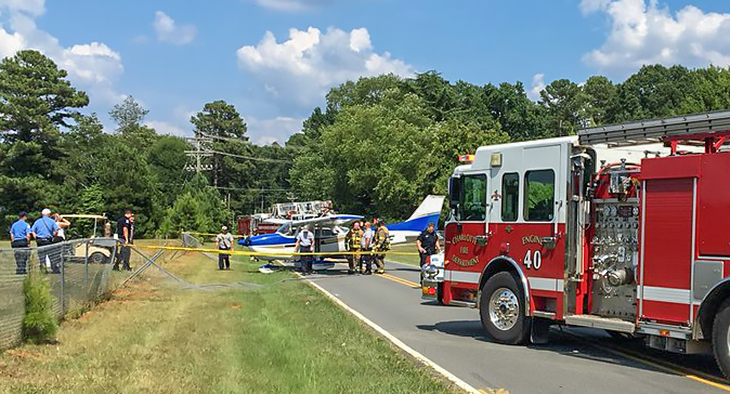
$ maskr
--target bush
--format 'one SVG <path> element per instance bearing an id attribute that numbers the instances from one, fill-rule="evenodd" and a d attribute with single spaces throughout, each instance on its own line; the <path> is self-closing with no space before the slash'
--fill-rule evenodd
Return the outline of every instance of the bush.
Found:
<path id="1" fill-rule="evenodd" d="M 58 328 L 58 326 L 52 310 L 52 301 L 50 291 L 50 287 L 44 275 L 36 270 L 30 270 L 24 281 L 23 287 L 25 298 L 25 314 L 22 325 L 23 335 L 25 341 L 36 344 L 46 342 L 53 338 Z"/>

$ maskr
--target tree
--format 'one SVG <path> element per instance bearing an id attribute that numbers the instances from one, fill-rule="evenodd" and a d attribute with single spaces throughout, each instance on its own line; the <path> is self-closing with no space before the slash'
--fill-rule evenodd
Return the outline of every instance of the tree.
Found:
<path id="1" fill-rule="evenodd" d="M 125 98 L 122 103 L 116 104 L 109 113 L 110 117 L 117 123 L 117 132 L 121 132 L 121 133 L 133 131 L 141 126 L 145 117 L 149 112 L 130 95 Z"/>
<path id="2" fill-rule="evenodd" d="M 253 165 L 250 161 L 243 158 L 252 156 L 252 148 L 246 135 L 247 125 L 234 106 L 221 100 L 205 104 L 203 110 L 191 117 L 190 121 L 195 127 L 194 132 L 198 135 L 209 137 L 211 141 L 206 143 L 207 147 L 214 151 L 213 159 L 212 180 L 214 186 L 227 188 L 236 187 L 244 187 L 251 183 L 250 171 Z"/>
<path id="3" fill-rule="evenodd" d="M 512 140 L 518 141 L 549 137 L 553 135 L 555 131 L 550 128 L 549 116 L 546 109 L 528 98 L 521 82 L 513 84 L 505 82 L 497 86 L 489 84 L 483 87 L 485 104 L 489 110 L 491 115 L 500 125 L 503 132 L 507 133 Z"/>
<path id="4" fill-rule="evenodd" d="M 157 137 L 155 130 L 143 124 L 144 118 L 150 112 L 143 107 L 130 96 L 127 96 L 122 103 L 116 104 L 109 113 L 110 117 L 117 123 L 117 127 L 116 132 L 124 138 L 128 146 L 132 147 L 144 154 L 148 153 L 148 149 L 155 141 Z"/>
<path id="5" fill-rule="evenodd" d="M 171 206 L 182 191 L 186 174 L 184 169 L 188 159 L 184 151 L 191 149 L 190 145 L 182 138 L 168 135 L 158 137 L 149 149 L 147 160 L 152 178 L 161 192 L 161 203 L 165 206 Z"/>
<path id="6" fill-rule="evenodd" d="M 579 86 L 575 83 L 566 79 L 552 81 L 540 94 L 541 98 L 540 102 L 547 110 L 552 119 L 553 124 L 553 128 L 559 136 L 573 134 L 578 130 L 586 126 L 587 115 L 586 110 L 587 97 Z"/>
<path id="7" fill-rule="evenodd" d="M 614 122 L 618 104 L 618 98 L 616 86 L 607 78 L 603 76 L 592 76 L 586 82 L 582 88 L 585 94 L 587 103 L 586 112 L 591 126 L 596 126 Z"/>
<path id="8" fill-rule="evenodd" d="M 194 132 L 221 137 L 236 139 L 243 141 L 248 141 L 248 137 L 246 136 L 247 128 L 246 124 L 234 106 L 222 100 L 205 103 L 203 110 L 190 119 L 191 123 L 195 126 Z"/>
<path id="9" fill-rule="evenodd" d="M 173 205 L 167 209 L 167 214 L 161 226 L 163 235 L 170 236 L 176 236 L 185 231 L 216 232 L 222 224 L 230 224 L 231 214 L 224 205 L 219 193 L 215 188 L 208 186 L 207 181 L 202 175 L 196 175 L 186 187 L 184 192 L 178 197 Z"/>
<path id="10" fill-rule="evenodd" d="M 0 119 L 0 139 L 12 146 L 6 153 L 6 162 L 13 163 L 12 173 L 19 176 L 30 174 L 38 174 L 46 177 L 50 175 L 52 161 L 62 156 L 57 144 L 59 137 L 59 127 L 69 127 L 68 120 L 79 116 L 77 109 L 88 105 L 88 96 L 83 92 L 77 90 L 66 80 L 67 74 L 65 70 L 59 69 L 52 60 L 35 50 L 22 50 L 14 56 L 3 59 L 0 63 L 0 111 L 3 115 Z"/>

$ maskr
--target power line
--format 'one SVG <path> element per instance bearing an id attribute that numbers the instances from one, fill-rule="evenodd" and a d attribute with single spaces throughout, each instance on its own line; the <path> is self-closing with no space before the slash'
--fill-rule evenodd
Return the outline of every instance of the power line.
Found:
<path id="1" fill-rule="evenodd" d="M 219 154 L 219 155 L 250 160 L 256 161 L 271 162 L 291 163 L 291 160 L 272 159 L 266 158 L 260 158 L 234 154 L 230 153 L 217 151 L 213 150 L 206 151 L 213 154 Z"/>

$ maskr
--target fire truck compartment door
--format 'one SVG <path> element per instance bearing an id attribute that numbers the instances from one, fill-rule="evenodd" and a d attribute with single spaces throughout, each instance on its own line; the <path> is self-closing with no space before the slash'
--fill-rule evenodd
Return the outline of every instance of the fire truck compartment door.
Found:
<path id="1" fill-rule="evenodd" d="M 641 300 L 640 310 L 642 318 L 661 322 L 686 324 L 690 321 L 691 295 L 692 240 L 694 196 L 697 178 L 683 178 L 681 179 L 649 179 L 645 181 L 642 237 L 641 282 L 638 296 Z"/>

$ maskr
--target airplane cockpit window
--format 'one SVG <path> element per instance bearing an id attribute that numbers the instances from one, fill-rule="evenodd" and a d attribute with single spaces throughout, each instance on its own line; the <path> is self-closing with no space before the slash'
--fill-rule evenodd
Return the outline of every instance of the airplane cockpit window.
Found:
<path id="1" fill-rule="evenodd" d="M 277 229 L 277 232 L 286 235 L 291 235 L 292 230 L 291 225 L 290 223 L 286 223 L 282 225 Z"/>

